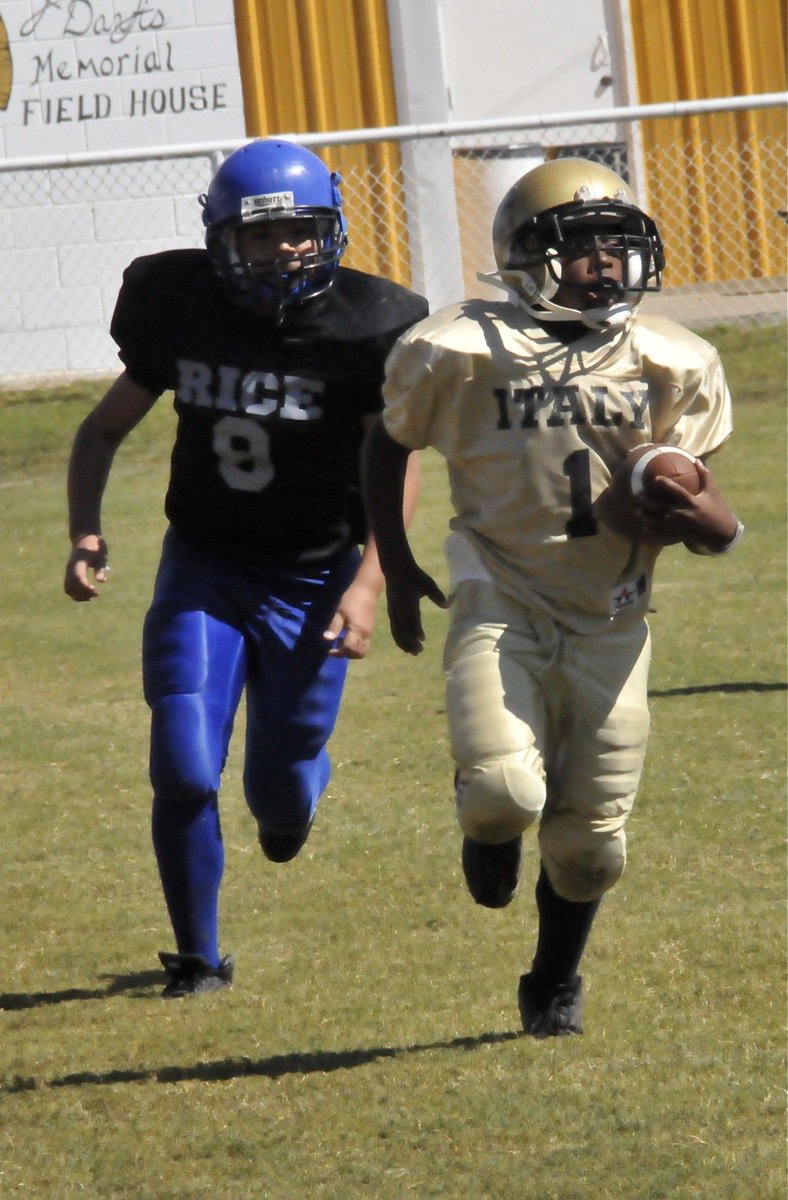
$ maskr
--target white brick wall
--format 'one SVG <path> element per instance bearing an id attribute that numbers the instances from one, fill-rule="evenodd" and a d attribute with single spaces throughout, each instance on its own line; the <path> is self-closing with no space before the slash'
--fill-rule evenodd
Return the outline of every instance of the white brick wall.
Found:
<path id="1" fill-rule="evenodd" d="M 39 205 L 15 210 L 10 213 L 11 237 L 10 243 L 2 243 L 20 249 L 39 247 L 46 245 L 53 247 L 81 242 L 92 242 L 94 238 L 94 207 L 89 204 L 43 208 Z"/>
<path id="2" fill-rule="evenodd" d="M 233 143 L 246 135 L 232 0 L 5 0 L 1 0 L 0 15 L 8 37 L 12 63 L 12 87 L 6 107 L 0 109 L 0 157 L 6 161 L 183 144 L 210 145 Z M 100 166 L 0 172 L 0 265 L 4 286 L 0 302 L 0 383 L 47 375 L 113 373 L 120 367 L 107 329 L 124 267 L 138 254 L 203 243 L 198 194 L 208 186 L 213 165 L 207 155 L 192 160 L 148 161 Z"/>
<path id="3" fill-rule="evenodd" d="M 95 240 L 99 243 L 116 243 L 120 232 L 132 240 L 144 239 L 154 230 L 157 235 L 169 240 L 175 238 L 175 213 L 173 201 L 165 196 L 146 199 L 126 199 L 107 202 L 95 208 Z"/>
<path id="4" fill-rule="evenodd" d="M 0 304 L 0 384 L 40 375 L 113 374 L 121 368 L 108 329 L 123 271 L 133 257 L 172 248 L 202 245 L 203 233 L 197 195 L 207 187 L 213 169 L 208 154 L 191 159 L 136 162 L 41 171 L 0 173 L 0 188 L 9 198 L 8 210 L 0 215 L 0 267 L 5 283 Z M 26 207 L 20 194 L 35 184 L 36 201 Z"/>

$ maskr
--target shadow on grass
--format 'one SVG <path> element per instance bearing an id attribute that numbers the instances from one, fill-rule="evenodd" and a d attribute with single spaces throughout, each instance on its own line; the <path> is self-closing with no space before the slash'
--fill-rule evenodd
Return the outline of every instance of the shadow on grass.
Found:
<path id="1" fill-rule="evenodd" d="M 163 977 L 161 970 L 152 970 L 133 974 L 104 976 L 98 978 L 111 980 L 106 987 L 93 989 L 75 988 L 51 992 L 21 993 L 0 994 L 0 1010 L 12 1011 L 72 1001 L 104 999 L 123 993 L 129 993 L 133 996 L 148 997 L 151 986 L 162 983 Z"/>
<path id="2" fill-rule="evenodd" d="M 17 1077 L 0 1087 L 0 1093 L 11 1094 L 47 1088 L 57 1088 L 151 1082 L 168 1084 L 193 1081 L 222 1082 L 248 1076 L 259 1076 L 274 1079 L 291 1074 L 304 1075 L 350 1069 L 384 1059 L 437 1050 L 457 1050 L 470 1051 L 484 1045 L 508 1042 L 525 1036 L 522 1031 L 484 1033 L 476 1036 L 460 1037 L 444 1041 L 397 1047 L 374 1047 L 365 1049 L 286 1054 L 255 1060 L 244 1057 L 205 1062 L 183 1067 L 163 1067 L 149 1070 L 133 1069 L 102 1072 L 78 1072 L 43 1081 L 32 1078 Z"/>
<path id="3" fill-rule="evenodd" d="M 715 684 L 695 685 L 657 690 L 649 690 L 649 698 L 661 698 L 677 696 L 690 696 L 709 693 L 727 693 L 731 694 L 783 691 L 788 690 L 788 683 L 782 682 L 767 683 L 755 681 L 748 682 L 722 682 Z"/>

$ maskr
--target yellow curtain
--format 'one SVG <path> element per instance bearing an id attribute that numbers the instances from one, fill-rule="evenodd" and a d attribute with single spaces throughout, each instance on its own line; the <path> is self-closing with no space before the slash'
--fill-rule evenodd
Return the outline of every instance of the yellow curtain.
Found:
<path id="1" fill-rule="evenodd" d="M 649 207 L 661 226 L 669 253 L 666 282 L 669 286 L 782 274 L 785 270 L 780 210 L 785 208 L 784 161 L 786 127 L 784 110 L 759 110 L 642 122 L 642 138 Z M 785 91 L 786 84 L 786 12 L 782 0 L 630 0 L 639 100 L 643 104 Z"/>
<path id="2" fill-rule="evenodd" d="M 7 30 L 2 18 L 0 16 L 0 110 L 5 110 L 9 102 L 13 76 L 13 67 Z"/>
<path id="3" fill-rule="evenodd" d="M 329 132 L 396 125 L 396 105 L 385 0 L 234 0 L 236 27 L 243 84 L 246 130 L 249 136 Z M 399 177 L 400 161 L 397 143 L 375 143 L 314 149 L 343 177 L 342 191 L 350 228 L 350 241 L 345 264 L 378 273 L 409 283 L 407 233 L 402 218 Z"/>

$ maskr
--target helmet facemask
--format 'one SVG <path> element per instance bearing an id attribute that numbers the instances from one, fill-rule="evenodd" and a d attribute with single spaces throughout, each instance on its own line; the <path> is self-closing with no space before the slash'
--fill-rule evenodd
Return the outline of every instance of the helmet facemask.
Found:
<path id="1" fill-rule="evenodd" d="M 275 308 L 280 313 L 287 304 L 299 303 L 317 296 L 329 289 L 347 240 L 338 214 L 335 210 L 300 207 L 255 210 L 251 207 L 242 213 L 241 222 L 233 222 L 208 231 L 206 235 L 206 245 L 217 270 L 239 302 Z M 292 222 L 296 220 L 303 224 L 303 232 L 299 234 L 299 242 L 310 240 L 318 247 L 315 251 L 304 254 L 289 253 L 274 254 L 267 260 L 256 258 L 252 261 L 242 252 L 240 232 L 258 223 Z"/>

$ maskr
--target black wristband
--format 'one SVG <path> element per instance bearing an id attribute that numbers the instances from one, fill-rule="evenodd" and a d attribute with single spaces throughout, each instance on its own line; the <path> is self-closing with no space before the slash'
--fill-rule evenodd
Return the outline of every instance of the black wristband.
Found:
<path id="1" fill-rule="evenodd" d="M 103 537 L 99 537 L 99 545 L 97 549 L 93 550 L 83 547 L 75 547 L 72 551 L 71 557 L 74 562 L 85 562 L 94 570 L 107 569 L 108 555 L 108 549 L 107 544 Z"/>

